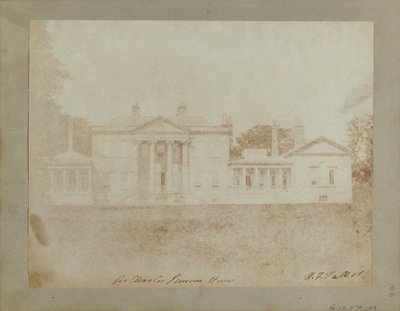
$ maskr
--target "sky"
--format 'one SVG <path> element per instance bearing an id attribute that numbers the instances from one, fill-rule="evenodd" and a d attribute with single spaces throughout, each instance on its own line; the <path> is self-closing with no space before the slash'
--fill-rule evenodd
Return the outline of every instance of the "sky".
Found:
<path id="1" fill-rule="evenodd" d="M 322 135 L 344 144 L 347 140 L 346 122 L 356 115 L 372 113 L 373 61 L 373 33 L 372 22 L 310 22 L 194 21 L 47 21 L 47 29 L 52 38 L 53 53 L 71 77 L 62 81 L 62 88 L 55 96 L 55 100 L 70 114 L 87 118 L 94 125 L 106 124 L 115 116 L 130 116 L 132 104 L 139 103 L 142 115 L 175 115 L 176 109 L 182 101 L 186 104 L 190 115 L 203 116 L 215 123 L 220 123 L 222 113 L 231 115 L 235 136 L 257 124 L 269 124 L 275 119 L 282 127 L 292 127 L 298 118 L 305 124 L 306 141 Z"/>

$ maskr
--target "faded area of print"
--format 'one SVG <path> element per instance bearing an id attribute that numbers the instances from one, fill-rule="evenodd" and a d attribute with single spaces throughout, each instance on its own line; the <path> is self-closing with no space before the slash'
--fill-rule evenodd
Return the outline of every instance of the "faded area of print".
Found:
<path id="1" fill-rule="evenodd" d="M 367 286 L 371 283 L 372 191 L 372 29 L 370 23 L 314 22 L 170 22 L 40 21 L 32 22 L 30 55 L 29 202 L 29 278 L 31 287 L 95 287 L 252 286 Z M 303 77 L 293 77 L 293 72 L 302 73 Z"/>

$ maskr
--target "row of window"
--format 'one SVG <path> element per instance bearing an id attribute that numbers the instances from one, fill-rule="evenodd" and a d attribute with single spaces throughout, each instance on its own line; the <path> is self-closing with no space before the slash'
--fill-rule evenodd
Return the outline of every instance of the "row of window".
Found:
<path id="1" fill-rule="evenodd" d="M 59 168 L 51 170 L 52 178 L 52 189 L 54 192 L 61 193 L 67 192 L 68 193 L 84 192 L 88 192 L 90 188 L 90 184 L 89 175 L 90 173 L 88 168 Z"/>
<path id="2" fill-rule="evenodd" d="M 204 174 L 198 173 L 200 174 L 195 174 L 193 185 L 193 186 L 197 188 L 201 188 L 203 187 L 208 188 L 210 187 L 215 189 L 220 187 L 220 181 L 219 176 L 217 173 L 213 174 Z"/>
<path id="3" fill-rule="evenodd" d="M 327 170 L 319 167 L 310 167 L 310 182 L 311 186 L 315 186 L 322 185 L 322 186 L 327 185 L 334 186 L 336 181 L 335 182 L 336 176 L 336 170 L 335 168 L 331 168 Z"/>
<path id="4" fill-rule="evenodd" d="M 96 144 L 95 149 L 100 155 L 107 157 L 130 157 L 134 152 L 133 146 L 129 143 L 123 142 L 102 142 Z M 164 143 L 159 143 L 154 146 L 154 152 L 157 157 L 167 157 L 167 147 Z M 174 159 L 179 158 L 182 152 L 182 146 L 175 142 L 172 147 L 171 154 Z M 150 150 L 150 145 L 144 144 L 139 147 L 139 151 L 142 156 L 148 157 Z"/>
<path id="5" fill-rule="evenodd" d="M 268 187 L 272 188 L 282 188 L 286 189 L 290 184 L 291 180 L 291 169 L 282 169 L 279 171 L 272 168 L 267 176 L 267 169 L 259 169 L 256 177 L 254 169 L 246 169 L 244 177 L 242 169 L 235 169 L 234 172 L 233 184 L 234 188 L 261 189 Z M 194 174 L 193 187 L 198 188 L 220 188 L 220 177 L 218 173 L 210 174 L 197 173 L 199 174 Z M 128 181 L 128 172 L 121 172 L 119 173 L 112 173 L 116 177 L 112 180 L 121 184 L 126 184 Z M 105 172 L 103 175 L 103 180 L 104 184 L 109 185 L 111 182 L 111 172 Z M 161 173 L 160 178 L 161 187 L 165 185 L 166 179 L 165 173 Z M 154 180 L 157 182 L 158 178 Z"/>
<path id="6" fill-rule="evenodd" d="M 127 184 L 128 180 L 128 172 L 124 171 L 118 173 L 114 173 L 112 174 L 117 174 L 115 175 L 120 184 Z M 102 176 L 103 176 L 103 184 L 108 185 L 111 183 L 111 175 L 112 173 L 108 172 L 104 172 Z"/>

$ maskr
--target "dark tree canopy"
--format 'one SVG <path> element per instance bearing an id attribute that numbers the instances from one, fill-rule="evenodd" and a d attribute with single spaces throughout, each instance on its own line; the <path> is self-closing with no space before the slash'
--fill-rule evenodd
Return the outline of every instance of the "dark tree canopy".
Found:
<path id="1" fill-rule="evenodd" d="M 350 121 L 348 122 L 349 146 L 352 152 L 352 169 L 353 181 L 358 184 L 363 184 L 372 185 L 373 165 L 373 122 L 372 115 L 366 115 L 355 117 Z"/>
<path id="2" fill-rule="evenodd" d="M 271 151 L 272 141 L 272 125 L 257 125 L 240 134 L 236 139 L 236 143 L 231 146 L 230 154 L 232 158 L 237 158 L 241 156 L 241 152 L 245 149 L 256 148 L 265 148 Z M 279 153 L 281 154 L 288 151 L 294 147 L 293 136 L 293 129 L 279 128 L 278 133 Z"/>

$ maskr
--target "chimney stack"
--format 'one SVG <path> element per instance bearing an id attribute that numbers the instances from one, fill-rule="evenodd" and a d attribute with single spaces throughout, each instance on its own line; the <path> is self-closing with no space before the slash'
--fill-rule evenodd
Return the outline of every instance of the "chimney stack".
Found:
<path id="1" fill-rule="evenodd" d="M 224 114 L 222 116 L 222 125 L 224 126 L 228 126 L 226 127 L 232 126 L 231 116 Z"/>
<path id="2" fill-rule="evenodd" d="M 187 114 L 187 108 L 185 103 L 181 102 L 179 106 L 178 105 L 177 114 L 175 114 L 179 117 L 186 116 Z"/>
<path id="3" fill-rule="evenodd" d="M 132 106 L 132 114 L 133 118 L 135 118 L 136 119 L 140 117 L 140 107 L 136 102 L 134 106 Z"/>
<path id="4" fill-rule="evenodd" d="M 279 148 L 278 133 L 279 125 L 275 122 L 277 121 L 273 120 L 272 128 L 271 145 L 271 156 L 274 157 L 279 156 Z"/>
<path id="5" fill-rule="evenodd" d="M 305 142 L 304 126 L 301 119 L 299 118 L 297 118 L 295 122 L 294 133 L 294 147 L 297 148 L 302 146 L 306 143 Z"/>

